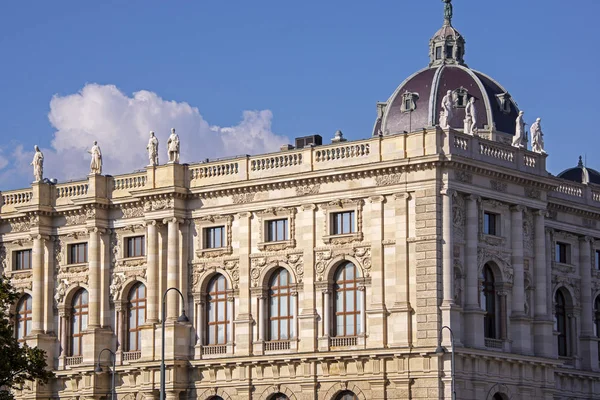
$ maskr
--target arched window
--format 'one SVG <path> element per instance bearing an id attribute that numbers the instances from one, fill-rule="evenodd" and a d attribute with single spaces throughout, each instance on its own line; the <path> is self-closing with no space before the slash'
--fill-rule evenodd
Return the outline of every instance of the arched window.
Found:
<path id="1" fill-rule="evenodd" d="M 128 306 L 128 323 L 127 327 L 128 331 L 128 338 L 126 347 L 127 351 L 141 351 L 141 331 L 140 327 L 146 322 L 146 288 L 142 283 L 138 283 L 129 291 Z"/>
<path id="2" fill-rule="evenodd" d="M 32 315 L 32 296 L 25 294 L 20 300 L 17 306 L 17 317 L 16 332 L 16 336 L 19 342 L 25 342 L 25 337 L 31 333 Z"/>
<path id="3" fill-rule="evenodd" d="M 497 393 L 493 396 L 492 400 L 504 400 L 504 398 L 502 394 L 498 393 Z"/>
<path id="4" fill-rule="evenodd" d="M 358 400 L 358 396 L 356 396 L 353 392 L 349 391 L 344 391 L 337 395 L 336 400 Z"/>
<path id="5" fill-rule="evenodd" d="M 69 349 L 70 356 L 81 356 L 83 353 L 83 346 L 82 341 L 84 332 L 87 330 L 88 322 L 88 306 L 89 300 L 87 291 L 81 288 L 75 295 L 72 302 L 71 334 L 70 348 Z"/>
<path id="6" fill-rule="evenodd" d="M 564 357 L 568 356 L 568 345 L 569 337 L 568 324 L 566 310 L 566 300 L 564 295 L 561 290 L 557 290 L 555 297 L 555 316 L 556 330 L 558 333 L 557 339 L 558 343 L 558 355 Z"/>
<path id="7" fill-rule="evenodd" d="M 213 396 L 208 399 L 210 400 L 225 400 L 222 397 L 218 396 Z"/>
<path id="8" fill-rule="evenodd" d="M 497 339 L 496 316 L 496 300 L 495 281 L 493 273 L 490 267 L 486 264 L 483 270 L 483 277 L 481 296 L 481 306 L 485 312 L 484 321 L 484 338 Z"/>
<path id="9" fill-rule="evenodd" d="M 225 277 L 219 274 L 212 279 L 208 287 L 207 306 L 208 331 L 207 340 L 207 345 L 227 344 L 228 333 L 227 331 L 229 323 L 227 310 L 228 306 L 227 301 L 227 283 Z"/>
<path id="10" fill-rule="evenodd" d="M 348 262 L 338 267 L 335 276 L 335 315 L 336 321 L 335 336 L 342 337 L 356 336 L 362 333 L 361 319 L 362 305 L 362 292 L 358 290 L 359 281 L 358 280 L 358 271 L 353 263 Z"/>
<path id="11" fill-rule="evenodd" d="M 285 269 L 280 267 L 273 275 L 270 281 L 269 290 L 269 340 L 273 341 L 284 340 L 289 340 L 295 336 L 293 322 L 293 318 L 295 310 L 295 304 L 291 295 L 292 290 L 290 273 Z"/>
<path id="12" fill-rule="evenodd" d="M 276 393 L 268 398 L 268 400 L 289 400 L 288 396 L 287 396 L 284 394 L 280 393 Z"/>

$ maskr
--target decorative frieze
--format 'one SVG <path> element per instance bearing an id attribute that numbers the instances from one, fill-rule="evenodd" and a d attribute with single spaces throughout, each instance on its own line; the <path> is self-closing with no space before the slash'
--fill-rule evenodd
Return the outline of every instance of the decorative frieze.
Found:
<path id="1" fill-rule="evenodd" d="M 507 192 L 508 187 L 507 183 L 494 180 L 490 180 L 490 186 L 492 190 L 494 190 L 498 192 L 505 193 Z"/>
<path id="2" fill-rule="evenodd" d="M 403 180 L 402 173 L 395 173 L 393 174 L 379 175 L 375 177 L 376 185 L 377 186 L 385 186 L 399 184 L 403 182 Z"/>
<path id="3" fill-rule="evenodd" d="M 237 290 L 239 287 L 240 274 L 239 267 L 239 258 L 232 258 L 228 259 L 225 259 L 218 261 L 195 262 L 191 264 L 191 277 L 192 281 L 191 286 L 192 293 L 201 294 L 201 283 L 206 275 L 212 274 L 219 269 L 223 270 L 228 276 L 233 285 L 233 289 Z"/>
<path id="4" fill-rule="evenodd" d="M 332 262 L 338 259 L 341 260 L 346 260 L 348 255 L 358 261 L 358 265 L 363 271 L 365 279 L 366 278 L 370 277 L 372 264 L 371 255 L 371 250 L 370 246 L 351 247 L 353 248 L 343 247 L 337 247 L 316 249 L 315 258 L 315 269 L 317 281 L 321 281 L 325 280 L 324 274 Z"/>
<path id="5" fill-rule="evenodd" d="M 22 290 L 26 289 L 31 290 L 32 286 L 33 277 L 32 270 L 26 270 L 22 271 L 14 271 L 10 276 L 10 280 L 13 287 L 18 290 Z"/>
<path id="6" fill-rule="evenodd" d="M 243 193 L 233 194 L 232 196 L 232 200 L 234 204 L 242 204 L 249 203 L 253 201 L 256 193 L 254 192 L 246 192 L 248 193 Z"/>
<path id="7" fill-rule="evenodd" d="M 470 173 L 466 171 L 459 170 L 454 172 L 455 179 L 459 181 L 460 182 L 471 184 L 473 180 L 473 175 Z"/>
<path id="8" fill-rule="evenodd" d="M 16 219 L 10 221 L 11 232 L 16 233 L 22 232 L 26 232 L 30 231 L 31 225 L 29 219 Z"/>
<path id="9" fill-rule="evenodd" d="M 454 239 L 460 241 L 464 241 L 465 237 L 466 208 L 464 196 L 459 193 L 457 193 L 453 198 L 452 210 L 453 214 L 452 216 L 453 220 L 453 233 Z"/>
<path id="10" fill-rule="evenodd" d="M 144 211 L 144 207 L 140 206 L 136 206 L 128 205 L 122 207 L 123 218 L 127 219 L 132 218 L 137 218 L 142 217 L 145 215 Z"/>
<path id="11" fill-rule="evenodd" d="M 525 211 L 523 214 L 523 232 L 524 250 L 529 253 L 533 253 L 534 241 L 534 221 L 533 214 L 529 211 Z"/>
<path id="12" fill-rule="evenodd" d="M 174 200 L 173 196 L 168 198 L 159 198 L 147 200 L 144 204 L 144 211 L 147 212 L 163 210 L 170 209 L 174 208 Z"/>
<path id="13" fill-rule="evenodd" d="M 66 224 L 67 226 L 78 225 L 83 225 L 86 223 L 87 219 L 87 215 L 85 214 L 67 214 L 66 216 L 65 214 Z"/>
<path id="14" fill-rule="evenodd" d="M 540 199 L 541 197 L 541 190 L 536 188 L 530 187 L 525 187 L 524 190 L 526 196 L 533 199 Z"/>
<path id="15" fill-rule="evenodd" d="M 302 283 L 304 274 L 303 253 L 289 253 L 284 255 L 275 254 L 256 256 L 251 257 L 251 269 L 250 273 L 251 277 L 251 287 L 255 288 L 261 286 L 260 277 L 262 276 L 263 270 L 267 267 L 281 267 L 286 266 L 293 271 L 296 283 Z"/>
<path id="16" fill-rule="evenodd" d="M 296 194 L 296 196 L 302 196 L 319 194 L 321 185 L 317 183 L 318 184 L 313 184 L 298 186 L 295 188 Z"/>

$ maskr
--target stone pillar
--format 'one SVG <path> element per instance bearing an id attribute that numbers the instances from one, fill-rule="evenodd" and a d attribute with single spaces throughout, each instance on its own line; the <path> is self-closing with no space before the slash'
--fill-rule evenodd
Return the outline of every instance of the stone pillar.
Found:
<path id="1" fill-rule="evenodd" d="M 179 253 L 179 221 L 175 218 L 166 219 L 166 222 L 168 227 L 167 236 L 168 243 L 167 248 L 167 283 L 165 291 L 173 287 L 178 288 L 178 279 L 179 275 L 178 271 Z M 168 321 L 175 321 L 179 315 L 179 304 L 180 296 L 176 291 L 172 290 L 167 294 L 166 303 L 166 315 Z"/>
<path id="2" fill-rule="evenodd" d="M 550 291 L 551 287 L 549 277 L 551 270 L 549 254 L 550 254 L 551 245 L 550 230 L 546 231 L 545 224 L 545 211 L 541 210 L 535 212 L 534 231 L 534 251 L 535 255 L 534 264 L 534 275 L 533 279 L 535 283 L 533 341 L 534 355 L 544 357 L 553 357 L 554 353 L 555 341 L 553 333 L 553 316 L 551 315 L 552 307 Z"/>
<path id="3" fill-rule="evenodd" d="M 253 328 L 254 322 L 251 310 L 251 297 L 250 290 L 251 286 L 250 277 L 250 265 L 251 241 L 252 233 L 251 226 L 252 212 L 242 212 L 237 215 L 237 225 L 238 229 L 236 235 L 232 235 L 234 239 L 238 239 L 239 257 L 239 295 L 236 299 L 237 314 L 234 321 L 235 346 L 235 354 L 241 356 L 251 355 L 253 338 Z"/>
<path id="4" fill-rule="evenodd" d="M 89 231 L 88 257 L 89 265 L 89 320 L 88 329 L 100 328 L 100 314 L 101 290 L 100 285 L 101 273 L 100 250 L 100 232 L 98 228 L 90 228 Z"/>
<path id="5" fill-rule="evenodd" d="M 159 319 L 158 314 L 160 298 L 159 288 L 158 267 L 158 232 L 157 221 L 147 221 L 147 278 L 147 323 L 158 323 Z"/>
<path id="6" fill-rule="evenodd" d="M 467 346 L 476 347 L 484 347 L 484 340 L 483 323 L 484 313 L 479 304 L 479 273 L 478 258 L 479 208 L 478 203 L 480 200 L 480 196 L 471 195 L 467 199 L 466 238 L 466 252 L 465 256 L 466 266 L 466 291 L 464 312 L 465 320 L 465 326 L 469 327 L 464 334 L 465 341 Z"/>
<path id="7" fill-rule="evenodd" d="M 460 344 L 462 336 L 460 318 L 460 313 L 454 299 L 455 292 L 454 285 L 454 280 L 453 229 L 453 199 L 457 194 L 455 190 L 445 189 L 441 191 L 442 197 L 442 236 L 443 240 L 442 251 L 443 287 L 443 300 L 440 308 L 442 313 L 442 325 L 450 327 L 454 333 L 455 345 Z M 447 347 L 451 346 L 451 339 L 450 332 L 445 329 L 441 332 L 443 345 Z"/>
<path id="8" fill-rule="evenodd" d="M 257 299 L 259 307 L 257 322 L 258 320 L 258 340 L 261 342 L 265 341 L 265 324 L 269 322 L 266 320 L 265 307 L 266 297 L 261 295 Z"/>
<path id="9" fill-rule="evenodd" d="M 366 313 L 368 318 L 369 334 L 366 338 L 367 346 L 373 348 L 384 348 L 387 344 L 387 338 L 385 333 L 387 324 L 387 311 L 384 298 L 385 288 L 385 283 L 384 279 L 385 267 L 382 242 L 383 240 L 383 208 L 385 200 L 384 196 L 373 196 L 369 198 L 370 208 L 368 223 L 365 224 L 371 244 L 371 289 L 369 295 L 365 302 L 366 307 Z M 362 325 L 364 330 L 364 320 Z"/>
<path id="10" fill-rule="evenodd" d="M 38 234 L 33 236 L 32 265 L 32 291 L 34 295 L 32 297 L 32 327 L 31 334 L 40 334 L 44 332 L 44 299 L 43 295 L 44 291 L 44 247 L 45 238 Z"/>
<path id="11" fill-rule="evenodd" d="M 580 353 L 583 368 L 589 370 L 598 368 L 598 345 L 594 330 L 593 313 L 592 285 L 591 284 L 592 276 L 591 272 L 592 268 L 592 238 L 586 236 L 581 238 L 579 244 L 579 267 L 581 279 L 581 340 Z"/>
<path id="12" fill-rule="evenodd" d="M 412 343 L 412 309 L 409 298 L 410 291 L 409 270 L 409 253 L 407 244 L 409 223 L 408 202 L 411 196 L 407 193 L 398 193 L 394 195 L 395 203 L 395 231 L 396 235 L 395 254 L 395 268 L 385 281 L 389 281 L 387 288 L 388 296 L 394 299 L 393 307 L 390 308 L 389 325 L 389 340 L 390 346 L 397 347 L 409 347 Z"/>
<path id="13" fill-rule="evenodd" d="M 56 283 L 54 279 L 48 279 L 44 278 L 44 331 L 48 333 L 53 332 L 58 332 L 55 328 L 54 309 L 54 301 L 55 287 Z M 45 248 L 46 255 L 44 265 L 43 277 L 54 277 L 55 260 L 54 247 L 54 239 L 48 238 L 45 241 Z"/>
<path id="14" fill-rule="evenodd" d="M 507 332 L 508 334 L 507 325 L 507 292 L 502 290 L 497 292 L 499 300 L 499 308 L 500 322 L 501 320 L 500 327 L 500 340 L 507 340 Z"/>
<path id="15" fill-rule="evenodd" d="M 331 295 L 332 295 L 330 290 L 324 290 L 323 293 L 324 298 L 323 315 L 324 337 L 328 339 L 331 335 L 331 321 L 332 317 L 331 312 Z"/>
<path id="16" fill-rule="evenodd" d="M 117 347 L 117 352 L 123 352 L 127 350 L 124 345 L 125 323 L 125 312 L 123 309 L 123 305 L 119 304 L 116 308 L 116 313 Z"/>
<path id="17" fill-rule="evenodd" d="M 204 321 L 204 301 L 200 300 L 197 304 L 196 311 L 196 325 L 197 343 L 200 347 L 204 345 L 204 334 L 205 330 Z"/>
<path id="18" fill-rule="evenodd" d="M 513 352 L 527 354 L 531 352 L 530 346 L 531 342 L 529 320 L 525 314 L 525 293 L 523 251 L 523 215 L 524 207 L 520 205 L 511 207 L 511 241 L 512 255 L 511 260 L 514 276 L 514 280 L 512 289 L 511 332 L 511 336 L 513 341 L 512 348 Z M 506 324 L 506 321 L 501 322 Z"/>
<path id="19" fill-rule="evenodd" d="M 298 343 L 298 352 L 313 352 L 317 349 L 318 327 L 317 322 L 318 318 L 318 314 L 316 310 L 316 296 L 319 292 L 314 289 L 315 281 L 315 270 L 314 266 L 315 255 L 314 251 L 315 245 L 315 213 L 316 205 L 308 203 L 301 206 L 301 211 L 297 214 L 296 229 L 296 235 L 298 243 L 302 243 L 303 249 L 303 254 L 304 274 L 303 283 L 299 286 L 298 331 L 297 336 L 301 339 Z"/>

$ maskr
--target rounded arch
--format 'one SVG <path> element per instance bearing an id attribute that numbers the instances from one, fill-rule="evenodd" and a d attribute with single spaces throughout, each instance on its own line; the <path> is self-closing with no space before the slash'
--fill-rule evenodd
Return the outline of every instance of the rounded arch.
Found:
<path id="1" fill-rule="evenodd" d="M 258 400 L 271 400 L 277 396 L 275 395 L 281 394 L 285 395 L 290 400 L 296 400 L 296 397 L 292 391 L 287 386 L 283 385 L 274 385 L 266 388 L 261 394 Z"/>
<path id="2" fill-rule="evenodd" d="M 231 277 L 228 272 L 224 269 L 220 267 L 213 267 L 210 271 L 203 276 L 200 281 L 198 286 L 199 290 L 198 294 L 206 295 L 210 284 L 217 275 L 221 275 L 225 278 L 228 290 L 232 290 L 234 286 L 233 285 L 233 281 Z"/>
<path id="3" fill-rule="evenodd" d="M 119 294 L 119 299 L 123 301 L 127 301 L 129 297 L 132 288 L 136 286 L 138 283 L 143 284 L 147 289 L 148 285 L 146 280 L 138 276 L 130 277 L 123 282 L 122 288 Z"/>
<path id="4" fill-rule="evenodd" d="M 344 382 L 338 382 L 331 387 L 327 392 L 325 398 L 327 400 L 336 400 L 338 395 L 344 392 L 349 391 L 353 393 L 357 396 L 359 400 L 367 400 L 367 398 L 359 387 L 352 383 Z"/>
<path id="5" fill-rule="evenodd" d="M 500 265 L 502 264 L 497 261 L 493 259 L 489 259 L 480 266 L 479 271 L 479 276 L 482 277 L 485 270 L 487 267 L 492 272 L 495 283 L 503 283 L 507 281 L 509 277 L 505 276 L 503 269 Z"/>
<path id="6" fill-rule="evenodd" d="M 557 294 L 561 293 L 564 297 L 565 302 L 565 306 L 570 307 L 575 307 L 575 293 L 572 287 L 568 285 L 560 284 L 554 288 L 552 296 L 553 302 L 556 302 Z"/>
<path id="7" fill-rule="evenodd" d="M 23 289 L 23 288 L 16 291 L 19 295 L 18 299 L 14 303 L 9 306 L 9 313 L 14 315 L 16 312 L 18 306 L 21 302 L 23 298 L 27 295 L 31 297 L 33 300 L 33 291 L 29 289 Z"/>
<path id="8" fill-rule="evenodd" d="M 510 390 L 505 384 L 497 383 L 489 388 L 486 398 L 486 400 L 511 400 L 512 395 Z"/>
<path id="9" fill-rule="evenodd" d="M 351 263 L 355 265 L 358 277 L 359 278 L 365 278 L 365 272 L 363 267 L 359 261 L 355 257 L 348 255 L 339 255 L 332 258 L 325 268 L 324 275 L 326 282 L 333 282 L 335 278 L 335 275 L 340 266 L 344 265 L 347 263 Z"/>
<path id="10" fill-rule="evenodd" d="M 74 283 L 70 285 L 69 285 L 67 289 L 66 290 L 62 305 L 66 307 L 70 307 L 72 303 L 74 296 L 82 289 L 88 292 L 89 295 L 89 290 L 88 286 L 80 283 Z"/>
<path id="11" fill-rule="evenodd" d="M 232 398 L 224 389 L 220 388 L 212 388 L 206 390 L 199 395 L 198 395 L 197 399 L 200 400 L 213 400 L 220 397 L 224 400 L 232 400 Z"/>
<path id="12" fill-rule="evenodd" d="M 279 261 L 273 261 L 263 268 L 258 279 L 259 287 L 267 288 L 269 285 L 271 280 L 275 273 L 281 269 L 285 269 L 290 275 L 292 279 L 292 283 L 296 284 L 298 280 L 294 270 L 290 267 L 288 263 L 283 262 Z"/>

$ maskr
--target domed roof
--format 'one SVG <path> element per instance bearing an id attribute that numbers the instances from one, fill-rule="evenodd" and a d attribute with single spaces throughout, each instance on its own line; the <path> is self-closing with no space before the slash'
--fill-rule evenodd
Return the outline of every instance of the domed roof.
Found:
<path id="1" fill-rule="evenodd" d="M 428 67 L 417 72 L 404 81 L 394 92 L 387 102 L 378 103 L 378 116 L 374 128 L 373 135 L 387 135 L 417 131 L 427 127 L 438 125 L 441 111 L 442 100 L 449 90 L 452 94 L 453 106 L 452 118 L 448 122 L 449 127 L 456 130 L 464 130 L 467 104 L 473 97 L 475 110 L 474 127 L 477 132 L 498 132 L 514 136 L 519 108 L 505 88 L 492 78 L 467 66 L 464 61 L 465 41 L 463 37 L 451 24 L 452 8 L 447 12 L 442 28 L 437 31 L 430 41 L 430 63 Z"/>
<path id="2" fill-rule="evenodd" d="M 575 167 L 567 169 L 558 174 L 558 177 L 564 179 L 584 184 L 591 183 L 600 185 L 600 172 L 590 168 L 585 167 L 580 155 L 578 165 Z"/>

